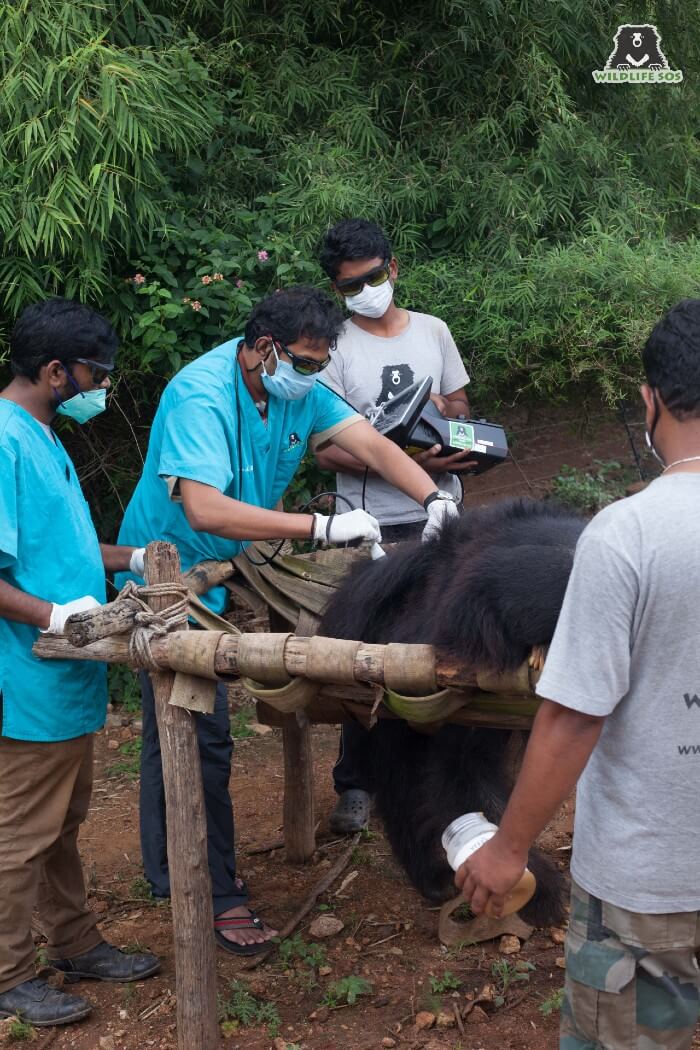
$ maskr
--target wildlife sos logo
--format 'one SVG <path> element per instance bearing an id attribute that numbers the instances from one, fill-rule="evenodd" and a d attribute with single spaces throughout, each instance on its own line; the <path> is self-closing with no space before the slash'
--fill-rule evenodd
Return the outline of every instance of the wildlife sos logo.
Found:
<path id="1" fill-rule="evenodd" d="M 396 397 L 400 393 L 413 384 L 415 380 L 413 371 L 407 363 L 383 367 L 381 381 L 381 390 L 376 402 L 377 406 Z"/>
<path id="2" fill-rule="evenodd" d="M 288 452 L 298 447 L 302 444 L 301 438 L 299 436 L 296 432 L 291 432 L 288 437 L 288 447 L 284 450 Z"/>
<path id="3" fill-rule="evenodd" d="M 592 76 L 597 84 L 619 84 L 623 83 L 644 84 L 677 84 L 683 80 L 683 71 L 671 69 L 661 46 L 661 38 L 656 26 L 649 24 L 624 24 L 619 26 L 614 38 L 613 49 L 603 70 L 594 70 Z"/>

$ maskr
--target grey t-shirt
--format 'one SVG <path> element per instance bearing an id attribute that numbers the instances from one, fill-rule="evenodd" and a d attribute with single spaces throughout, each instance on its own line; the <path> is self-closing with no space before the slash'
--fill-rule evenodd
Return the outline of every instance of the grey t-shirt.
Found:
<path id="1" fill-rule="evenodd" d="M 600 738 L 578 784 L 571 875 L 588 892 L 612 904 L 643 914 L 700 911 L 700 640 L 698 636 L 700 592 L 700 474 L 679 474 L 658 478 L 643 492 L 605 508 L 585 529 L 577 545 L 574 564 L 556 631 L 537 690 L 538 694 L 577 711 L 607 717 Z"/>
<path id="2" fill-rule="evenodd" d="M 430 375 L 433 379 L 432 392 L 440 394 L 449 394 L 465 386 L 470 380 L 446 323 L 434 316 L 409 311 L 409 323 L 406 329 L 395 337 L 383 338 L 366 333 L 350 319 L 345 324 L 329 366 L 322 374 L 322 381 L 343 397 L 363 416 L 367 409 L 395 396 L 413 383 Z M 401 492 L 374 475 L 367 478 L 364 507 L 384 525 L 420 521 L 427 518 L 423 508 Z M 337 491 L 353 502 L 355 507 L 362 507 L 363 476 L 340 473 L 336 476 Z M 434 478 L 438 486 L 461 499 L 461 483 L 455 475 L 444 474 Z M 339 500 L 338 511 L 346 509 Z"/>

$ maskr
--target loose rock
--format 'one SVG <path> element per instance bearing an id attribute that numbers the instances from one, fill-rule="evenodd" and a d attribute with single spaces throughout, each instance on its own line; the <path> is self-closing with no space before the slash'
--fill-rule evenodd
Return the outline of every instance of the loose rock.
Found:
<path id="1" fill-rule="evenodd" d="M 483 1023 L 488 1021 L 488 1016 L 484 1010 L 480 1006 L 475 1005 L 468 1015 L 466 1019 L 467 1024 L 474 1025 Z"/>
<path id="2" fill-rule="evenodd" d="M 107 743 L 107 748 L 112 751 L 117 751 L 120 745 L 116 739 L 110 739 Z"/>
<path id="3" fill-rule="evenodd" d="M 454 1013 L 440 1012 L 437 1017 L 437 1021 L 436 1023 L 438 1028 L 453 1028 L 456 1024 L 456 1019 Z"/>
<path id="4" fill-rule="evenodd" d="M 521 945 L 520 940 L 515 935 L 502 935 L 499 945 L 499 950 L 502 954 L 511 955 L 520 951 Z"/>
<path id="5" fill-rule="evenodd" d="M 385 1048 L 392 1048 L 397 1046 L 397 1041 L 389 1037 L 383 1037 L 381 1045 Z"/>
<path id="6" fill-rule="evenodd" d="M 99 1046 L 100 1050 L 115 1050 L 116 1045 L 114 1037 L 111 1035 L 107 1036 L 103 1036 L 99 1038 Z"/>
<path id="7" fill-rule="evenodd" d="M 315 918 L 310 925 L 309 930 L 312 937 L 320 939 L 328 938 L 336 935 L 344 929 L 344 923 L 338 918 L 332 915 L 323 914 Z"/>
<path id="8" fill-rule="evenodd" d="M 435 1025 L 436 1017 L 433 1013 L 426 1011 L 422 1011 L 416 1014 L 415 1023 L 416 1029 L 420 1031 L 430 1029 Z"/>
<path id="9" fill-rule="evenodd" d="M 564 944 L 566 937 L 566 930 L 559 928 L 551 928 L 549 933 L 550 940 L 556 945 L 560 945 Z"/>
<path id="10" fill-rule="evenodd" d="M 324 977 L 329 976 L 332 972 L 332 967 L 328 966 L 321 966 L 318 972 L 320 977 Z"/>
<path id="11" fill-rule="evenodd" d="M 557 968 L 564 969 L 566 968 L 566 961 L 564 956 L 560 956 L 555 961 L 555 965 Z"/>

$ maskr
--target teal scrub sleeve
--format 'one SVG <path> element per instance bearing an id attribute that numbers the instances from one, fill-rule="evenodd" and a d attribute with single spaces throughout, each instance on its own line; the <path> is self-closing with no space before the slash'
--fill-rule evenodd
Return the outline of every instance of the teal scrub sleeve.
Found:
<path id="1" fill-rule="evenodd" d="M 233 449 L 234 436 L 222 413 L 215 405 L 189 398 L 170 410 L 165 421 L 157 473 L 162 477 L 178 477 L 212 486 L 222 492 L 226 491 L 234 478 Z"/>
<path id="2" fill-rule="evenodd" d="M 0 447 L 0 569 L 9 567 L 16 562 L 18 550 L 18 466 L 15 455 L 12 450 L 6 447 Z"/>
<path id="3" fill-rule="evenodd" d="M 316 398 L 316 411 L 314 420 L 311 430 L 311 434 L 317 434 L 322 433 L 336 426 L 340 423 L 359 414 L 332 390 L 321 382 L 317 382 L 314 389 L 314 394 Z"/>

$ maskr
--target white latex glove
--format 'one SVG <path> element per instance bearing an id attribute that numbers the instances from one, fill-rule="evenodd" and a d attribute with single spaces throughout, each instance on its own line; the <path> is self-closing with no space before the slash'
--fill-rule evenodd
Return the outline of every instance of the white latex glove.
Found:
<path id="1" fill-rule="evenodd" d="M 363 509 L 356 509 L 346 513 L 328 516 L 317 513 L 314 514 L 314 520 L 313 539 L 318 542 L 340 544 L 359 539 L 377 543 L 381 542 L 381 533 L 378 521 Z"/>
<path id="2" fill-rule="evenodd" d="M 421 536 L 422 542 L 427 542 L 437 538 L 445 521 L 459 515 L 459 509 L 456 503 L 450 500 L 440 500 L 436 499 L 429 504 L 427 512 L 428 518 Z"/>
<path id="3" fill-rule="evenodd" d="M 131 554 L 129 566 L 129 571 L 133 574 L 142 578 L 144 577 L 145 565 L 145 548 L 137 548 Z"/>
<path id="4" fill-rule="evenodd" d="M 49 628 L 41 630 L 41 633 L 50 634 L 63 634 L 66 620 L 73 614 L 90 610 L 99 607 L 100 603 L 94 597 L 87 595 L 63 604 L 52 604 Z"/>

